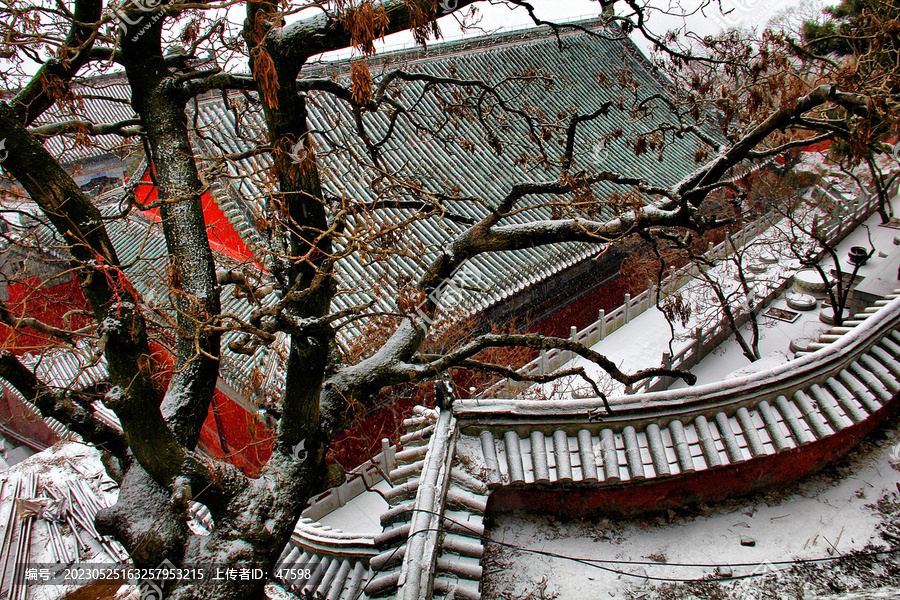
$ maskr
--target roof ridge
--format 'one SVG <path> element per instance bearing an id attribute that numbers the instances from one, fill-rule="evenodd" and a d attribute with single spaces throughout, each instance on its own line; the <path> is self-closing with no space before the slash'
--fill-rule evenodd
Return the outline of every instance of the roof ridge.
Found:
<path id="1" fill-rule="evenodd" d="M 549 37 L 553 37 L 554 27 L 561 29 L 558 33 L 559 38 L 585 34 L 584 29 L 595 30 L 610 26 L 603 16 L 544 25 L 493 33 L 487 32 L 482 35 L 442 41 L 427 45 L 417 45 L 407 48 L 399 48 L 377 53 L 364 58 L 372 67 L 400 57 L 409 60 L 419 60 L 432 59 L 453 54 L 460 54 L 479 49 L 485 49 L 501 46 L 540 41 L 544 41 Z M 334 73 L 336 68 L 340 70 L 348 68 L 351 62 L 360 60 L 364 57 L 345 57 L 340 59 L 318 61 L 306 65 L 306 71 Z"/>
<path id="2" fill-rule="evenodd" d="M 407 55 L 413 60 L 422 59 L 431 59 L 446 55 L 507 44 L 542 41 L 553 35 L 553 26 L 562 29 L 558 32 L 559 38 L 577 35 L 585 35 L 583 29 L 597 30 L 609 26 L 605 18 L 600 16 L 555 23 L 551 25 L 528 26 L 507 31 L 487 32 L 479 36 L 440 41 L 424 45 L 417 45 L 406 48 L 397 48 L 375 54 L 365 58 L 371 65 L 378 64 L 392 58 Z M 128 85 L 124 70 L 86 76 L 80 76 L 72 81 L 73 87 L 80 88 L 100 82 Z M 306 64 L 306 68 L 313 71 L 333 70 L 335 66 L 349 66 L 352 61 L 358 61 L 362 57 L 345 57 L 340 59 L 318 61 Z M 237 71 L 228 71 L 233 75 L 249 76 L 249 72 Z"/>

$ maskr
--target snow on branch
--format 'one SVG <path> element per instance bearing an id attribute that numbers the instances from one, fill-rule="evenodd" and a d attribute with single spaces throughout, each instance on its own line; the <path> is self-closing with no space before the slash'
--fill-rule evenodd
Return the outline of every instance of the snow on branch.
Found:
<path id="1" fill-rule="evenodd" d="M 100 420 L 89 408 L 93 402 L 93 398 L 83 397 L 76 391 L 60 391 L 52 388 L 40 379 L 14 355 L 6 350 L 0 353 L 0 377 L 10 383 L 23 398 L 35 406 L 44 417 L 51 417 L 59 421 L 83 438 L 86 442 L 107 450 L 119 458 L 127 456 L 128 446 L 123 433 Z"/>
<path id="2" fill-rule="evenodd" d="M 595 363 L 615 380 L 626 385 L 630 385 L 651 377 L 668 377 L 679 378 L 691 385 L 696 382 L 696 376 L 688 372 L 661 367 L 644 369 L 632 374 L 623 373 L 615 364 L 605 356 L 573 340 L 531 333 L 533 334 L 485 334 L 453 351 L 423 365 L 409 365 L 401 368 L 420 378 L 435 376 L 451 367 L 458 366 L 483 350 L 498 347 L 525 347 L 537 350 L 550 350 L 555 349 L 569 351 Z"/>

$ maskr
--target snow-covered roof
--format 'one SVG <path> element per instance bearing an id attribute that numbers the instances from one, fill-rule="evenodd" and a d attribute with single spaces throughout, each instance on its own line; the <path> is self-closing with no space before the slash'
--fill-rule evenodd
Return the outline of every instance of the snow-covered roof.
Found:
<path id="1" fill-rule="evenodd" d="M 116 563 L 128 559 L 128 554 L 119 543 L 99 534 L 92 523 L 99 509 L 113 504 L 117 494 L 117 486 L 106 474 L 97 449 L 74 442 L 61 442 L 0 473 L 0 528 L 8 537 L 8 552 L 0 552 L 5 561 L 0 568 L 0 592 L 8 587 L 9 598 L 25 598 L 22 587 L 30 587 L 30 597 L 36 597 L 27 572 L 17 573 L 22 579 L 14 578 L 15 574 L 27 566 L 33 567 L 42 585 L 39 598 L 60 598 L 80 585 L 66 580 L 65 568 L 75 563 L 97 565 Z M 37 513 L 26 517 L 17 501 L 36 501 L 26 505 Z"/>
<path id="2" fill-rule="evenodd" d="M 654 185 L 671 186 L 696 167 L 695 152 L 701 141 L 692 135 L 666 141 L 664 161 L 652 152 L 637 156 L 624 141 L 654 129 L 661 117 L 643 113 L 639 118 L 615 106 L 620 99 L 627 105 L 630 93 L 645 98 L 655 94 L 668 96 L 667 83 L 627 37 L 617 30 L 605 30 L 600 18 L 577 23 L 602 35 L 593 36 L 580 31 L 566 31 L 558 38 L 545 27 L 378 55 L 368 61 L 377 86 L 380 77 L 397 69 L 444 78 L 481 79 L 494 83 L 529 74 L 553 77 L 553 85 L 506 85 L 515 105 L 542 115 L 589 114 L 608 101 L 612 103 L 607 117 L 583 123 L 576 141 L 574 170 L 596 168 L 640 175 Z M 424 95 L 416 105 L 416 120 L 402 116 L 392 125 L 392 137 L 378 151 L 395 176 L 417 182 L 425 192 L 466 198 L 445 201 L 446 209 L 465 218 L 481 219 L 508 194 L 512 185 L 558 178 L 554 169 L 543 170 L 522 159 L 521 141 L 530 136 L 520 119 L 510 117 L 496 132 L 502 152 L 491 146 L 475 118 L 443 124 L 449 109 L 433 95 Z M 326 196 L 372 202 L 377 172 L 349 156 L 367 157 L 350 106 L 333 95 L 309 92 L 308 109 Z M 466 268 L 484 284 L 461 287 L 459 303 L 465 312 L 478 312 L 600 251 L 599 244 L 570 243 L 501 253 L 488 253 L 474 258 Z M 196 120 L 205 133 L 195 143 L 205 157 L 246 152 L 258 146 L 266 125 L 255 96 L 235 93 L 230 96 L 240 109 L 226 106 L 218 94 L 200 102 Z M 225 213 L 238 216 L 237 228 L 250 247 L 258 246 L 266 234 L 259 227 L 264 224 L 271 162 L 267 154 L 226 163 L 227 173 L 218 180 L 216 198 Z M 377 289 L 378 307 L 392 312 L 397 295 L 392 283 L 398 273 L 416 273 L 419 269 L 413 259 L 396 254 L 385 260 L 372 260 L 354 252 L 338 263 L 340 291 L 334 305 L 344 308 L 365 303 Z M 401 245 L 422 260 L 436 256 L 452 236 L 463 231 L 467 225 L 446 220 L 413 220 Z M 302 77 L 332 77 L 345 84 L 349 77 L 350 61 L 340 61 L 303 70 Z M 382 112 L 363 116 L 366 129 L 375 140 L 389 129 L 389 116 Z M 378 210 L 369 216 L 387 226 L 415 216 L 412 210 Z M 520 223 L 551 217 L 552 208 L 544 206 L 510 216 L 503 223 Z M 402 103 L 416 100 L 424 84 L 410 83 L 396 100 Z M 421 125 L 445 128 L 446 143 L 422 133 Z M 635 79 L 634 89 L 620 86 L 618 75 L 624 68 Z M 597 187 L 597 197 L 609 197 L 618 187 L 606 183 Z M 403 201 L 422 200 L 408 189 L 391 198 Z M 619 130 L 624 139 L 610 138 L 601 149 L 597 141 Z M 548 153 L 563 152 L 556 142 L 549 142 Z M 612 215 L 608 206 L 602 209 L 607 217 Z"/>
<path id="3" fill-rule="evenodd" d="M 516 102 L 548 115 L 590 111 L 625 94 L 615 75 L 624 67 L 629 70 L 642 96 L 667 93 L 667 83 L 630 41 L 616 30 L 596 37 L 577 31 L 565 31 L 558 40 L 546 27 L 386 53 L 370 60 L 375 75 L 399 68 L 448 77 L 481 77 L 493 82 L 535 71 L 553 76 L 553 86 L 522 86 Z M 453 188 L 481 201 L 447 200 L 447 208 L 467 218 L 479 219 L 508 192 L 513 183 L 543 180 L 556 173 L 531 170 L 521 161 L 515 140 L 528 138 L 522 124 L 512 120 L 508 131 L 499 131 L 504 149 L 499 153 L 489 149 L 477 124 L 463 118 L 454 129 L 455 142 L 447 145 L 422 135 L 413 123 L 400 117 L 391 141 L 380 150 L 385 160 L 402 175 L 418 180 L 426 191 L 453 194 Z M 454 303 L 458 313 L 472 313 L 514 296 L 522 290 L 601 251 L 599 245 L 571 243 L 477 257 L 457 275 Z M 458 222 L 414 219 L 404 242 L 413 252 L 392 254 L 389 260 L 368 260 L 353 252 L 337 264 L 341 288 L 334 302 L 336 310 L 365 303 L 374 297 L 377 309 L 396 312 L 398 274 L 417 272 L 413 256 L 426 260 L 441 251 L 447 240 L 465 227 Z M 620 141 L 609 141 L 600 154 L 594 151 L 596 140 L 620 128 L 627 139 L 655 127 L 652 117 L 635 119 L 613 106 L 607 119 L 584 123 L 576 145 L 577 167 L 598 167 L 640 174 L 654 185 L 672 185 L 695 167 L 694 154 L 699 140 L 687 136 L 667 142 L 665 162 L 650 154 L 637 156 Z M 357 155 L 364 155 L 348 105 L 330 95 L 311 93 L 309 104 L 311 124 L 315 134 L 326 195 L 371 201 L 373 172 L 348 159 L 347 150 L 335 144 L 349 144 Z M 262 219 L 270 161 L 266 154 L 224 163 L 227 173 L 212 182 L 213 196 L 250 248 L 263 246 Z M 111 239 L 136 288 L 150 304 L 166 296 L 166 247 L 159 227 L 138 217 L 106 221 Z M 200 100 L 196 112 L 199 135 L 193 137 L 201 159 L 209 159 L 224 153 L 243 152 L 264 143 L 265 125 L 252 93 L 241 110 L 230 110 L 218 94 Z M 226 348 L 236 334 L 225 334 L 222 377 L 248 399 L 259 400 L 258 372 L 269 374 L 265 387 L 277 396 L 281 381 L 282 341 L 259 349 L 251 356 L 236 354 Z M 99 90 L 92 90 L 93 81 L 76 90 L 77 103 L 62 104 L 44 118 L 48 123 L 75 117 L 101 124 L 133 117 L 129 104 L 91 96 L 102 95 L 119 100 L 128 98 L 128 86 L 119 76 L 102 77 Z M 348 78 L 349 61 L 309 66 L 303 76 Z M 437 123 L 446 110 L 430 95 L 420 105 L 421 119 Z M 246 318 L 255 307 L 226 293 L 223 298 L 224 311 Z M 509 218 L 510 223 L 550 217 L 549 207 L 528 210 Z M 413 215 L 411 211 L 376 211 L 372 217 L 388 224 Z M 65 140 L 49 141 L 51 151 L 69 161 L 72 155 Z M 378 114 L 365 117 L 371 132 L 384 130 L 386 116 Z M 338 333 L 348 340 L 360 335 L 360 321 L 353 321 Z M 592 19 L 578 24 L 604 34 L 602 20 Z M 420 88 L 411 83 L 402 93 L 408 98 Z M 461 145 L 474 140 L 474 150 L 462 150 Z M 612 192 L 615 186 L 600 187 L 600 194 Z M 108 213 L 118 210 L 115 204 L 103 209 Z"/>

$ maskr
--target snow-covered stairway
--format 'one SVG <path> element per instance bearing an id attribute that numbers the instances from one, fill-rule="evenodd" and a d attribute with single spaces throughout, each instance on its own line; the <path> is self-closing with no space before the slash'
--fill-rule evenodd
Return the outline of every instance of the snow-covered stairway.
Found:
<path id="1" fill-rule="evenodd" d="M 401 440 L 404 450 L 396 454 L 396 461 L 401 465 L 390 474 L 393 488 L 387 495 L 391 508 L 381 516 L 384 532 L 375 539 L 382 552 L 370 561 L 376 573 L 366 589 L 369 598 L 392 597 L 416 600 L 420 598 L 442 597 L 478 600 L 480 596 L 481 565 L 487 485 L 467 472 L 459 462 L 456 446 L 457 429 L 456 420 L 448 410 L 440 413 L 416 406 L 413 418 L 405 420 L 406 435 Z"/>
<path id="2" fill-rule="evenodd" d="M 888 295 L 885 299 L 875 301 L 872 306 L 866 308 L 863 312 L 855 314 L 850 318 L 845 320 L 841 326 L 834 326 L 819 335 L 817 341 L 808 344 L 805 351 L 797 352 L 795 356 L 801 356 L 823 348 L 829 344 L 834 342 L 873 315 L 880 311 L 880 309 L 886 306 L 893 300 L 900 296 L 900 290 L 894 290 L 892 294 Z"/>
<path id="3" fill-rule="evenodd" d="M 800 465 L 808 469 L 852 447 L 852 443 L 884 417 L 900 388 L 900 301 L 895 297 L 855 317 L 855 324 L 818 351 L 766 372 L 703 387 L 632 396 L 612 414 L 595 423 L 601 401 L 582 400 L 562 402 L 461 400 L 453 407 L 461 429 L 459 447 L 472 449 L 468 461 L 482 465 L 488 486 L 514 493 L 503 500 L 509 509 L 516 506 L 515 492 L 569 488 L 623 489 L 640 482 L 642 493 L 621 494 L 627 505 L 620 508 L 636 511 L 697 497 L 708 491 L 710 498 L 757 487 L 802 475 Z M 743 480 L 725 470 L 740 466 L 756 478 Z M 712 482 L 734 481 L 735 489 L 704 489 Z M 654 485 L 678 480 L 678 486 L 669 485 L 662 495 L 651 492 Z M 523 505 L 537 497 L 525 494 L 520 500 Z"/>

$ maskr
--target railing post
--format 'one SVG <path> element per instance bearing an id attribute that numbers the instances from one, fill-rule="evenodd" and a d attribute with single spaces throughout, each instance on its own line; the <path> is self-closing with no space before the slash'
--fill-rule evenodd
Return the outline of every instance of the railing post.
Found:
<path id="1" fill-rule="evenodd" d="M 599 340 L 603 340 L 606 335 L 606 319 L 605 310 L 600 309 L 598 313 L 598 330 Z"/>
<path id="2" fill-rule="evenodd" d="M 692 359 L 690 362 L 690 367 L 686 363 L 684 368 L 690 368 L 698 364 L 704 355 L 703 340 L 704 331 L 702 326 L 698 326 L 694 332 L 694 337 L 696 342 L 693 353 Z"/>
<path id="3" fill-rule="evenodd" d="M 630 322 L 631 314 L 631 297 L 630 293 L 626 293 L 624 296 L 623 314 L 624 318 L 624 323 L 626 324 Z"/>
<path id="4" fill-rule="evenodd" d="M 539 374 L 544 375 L 548 374 L 547 354 L 546 350 L 542 349 L 539 355 Z"/>
<path id="5" fill-rule="evenodd" d="M 393 449 L 392 449 L 388 438 L 382 438 L 381 443 L 382 448 L 383 464 L 382 466 L 386 474 L 389 473 L 396 468 Z"/>
<path id="6" fill-rule="evenodd" d="M 672 369 L 672 355 L 668 352 L 663 352 L 662 357 L 662 364 L 664 368 L 668 369 Z M 667 389 L 673 382 L 673 378 L 667 376 L 659 378 L 661 379 L 662 389 Z"/>
<path id="7" fill-rule="evenodd" d="M 658 300 L 659 290 L 658 286 L 654 285 L 650 287 L 650 292 L 648 297 L 649 301 L 648 307 L 655 305 Z"/>

